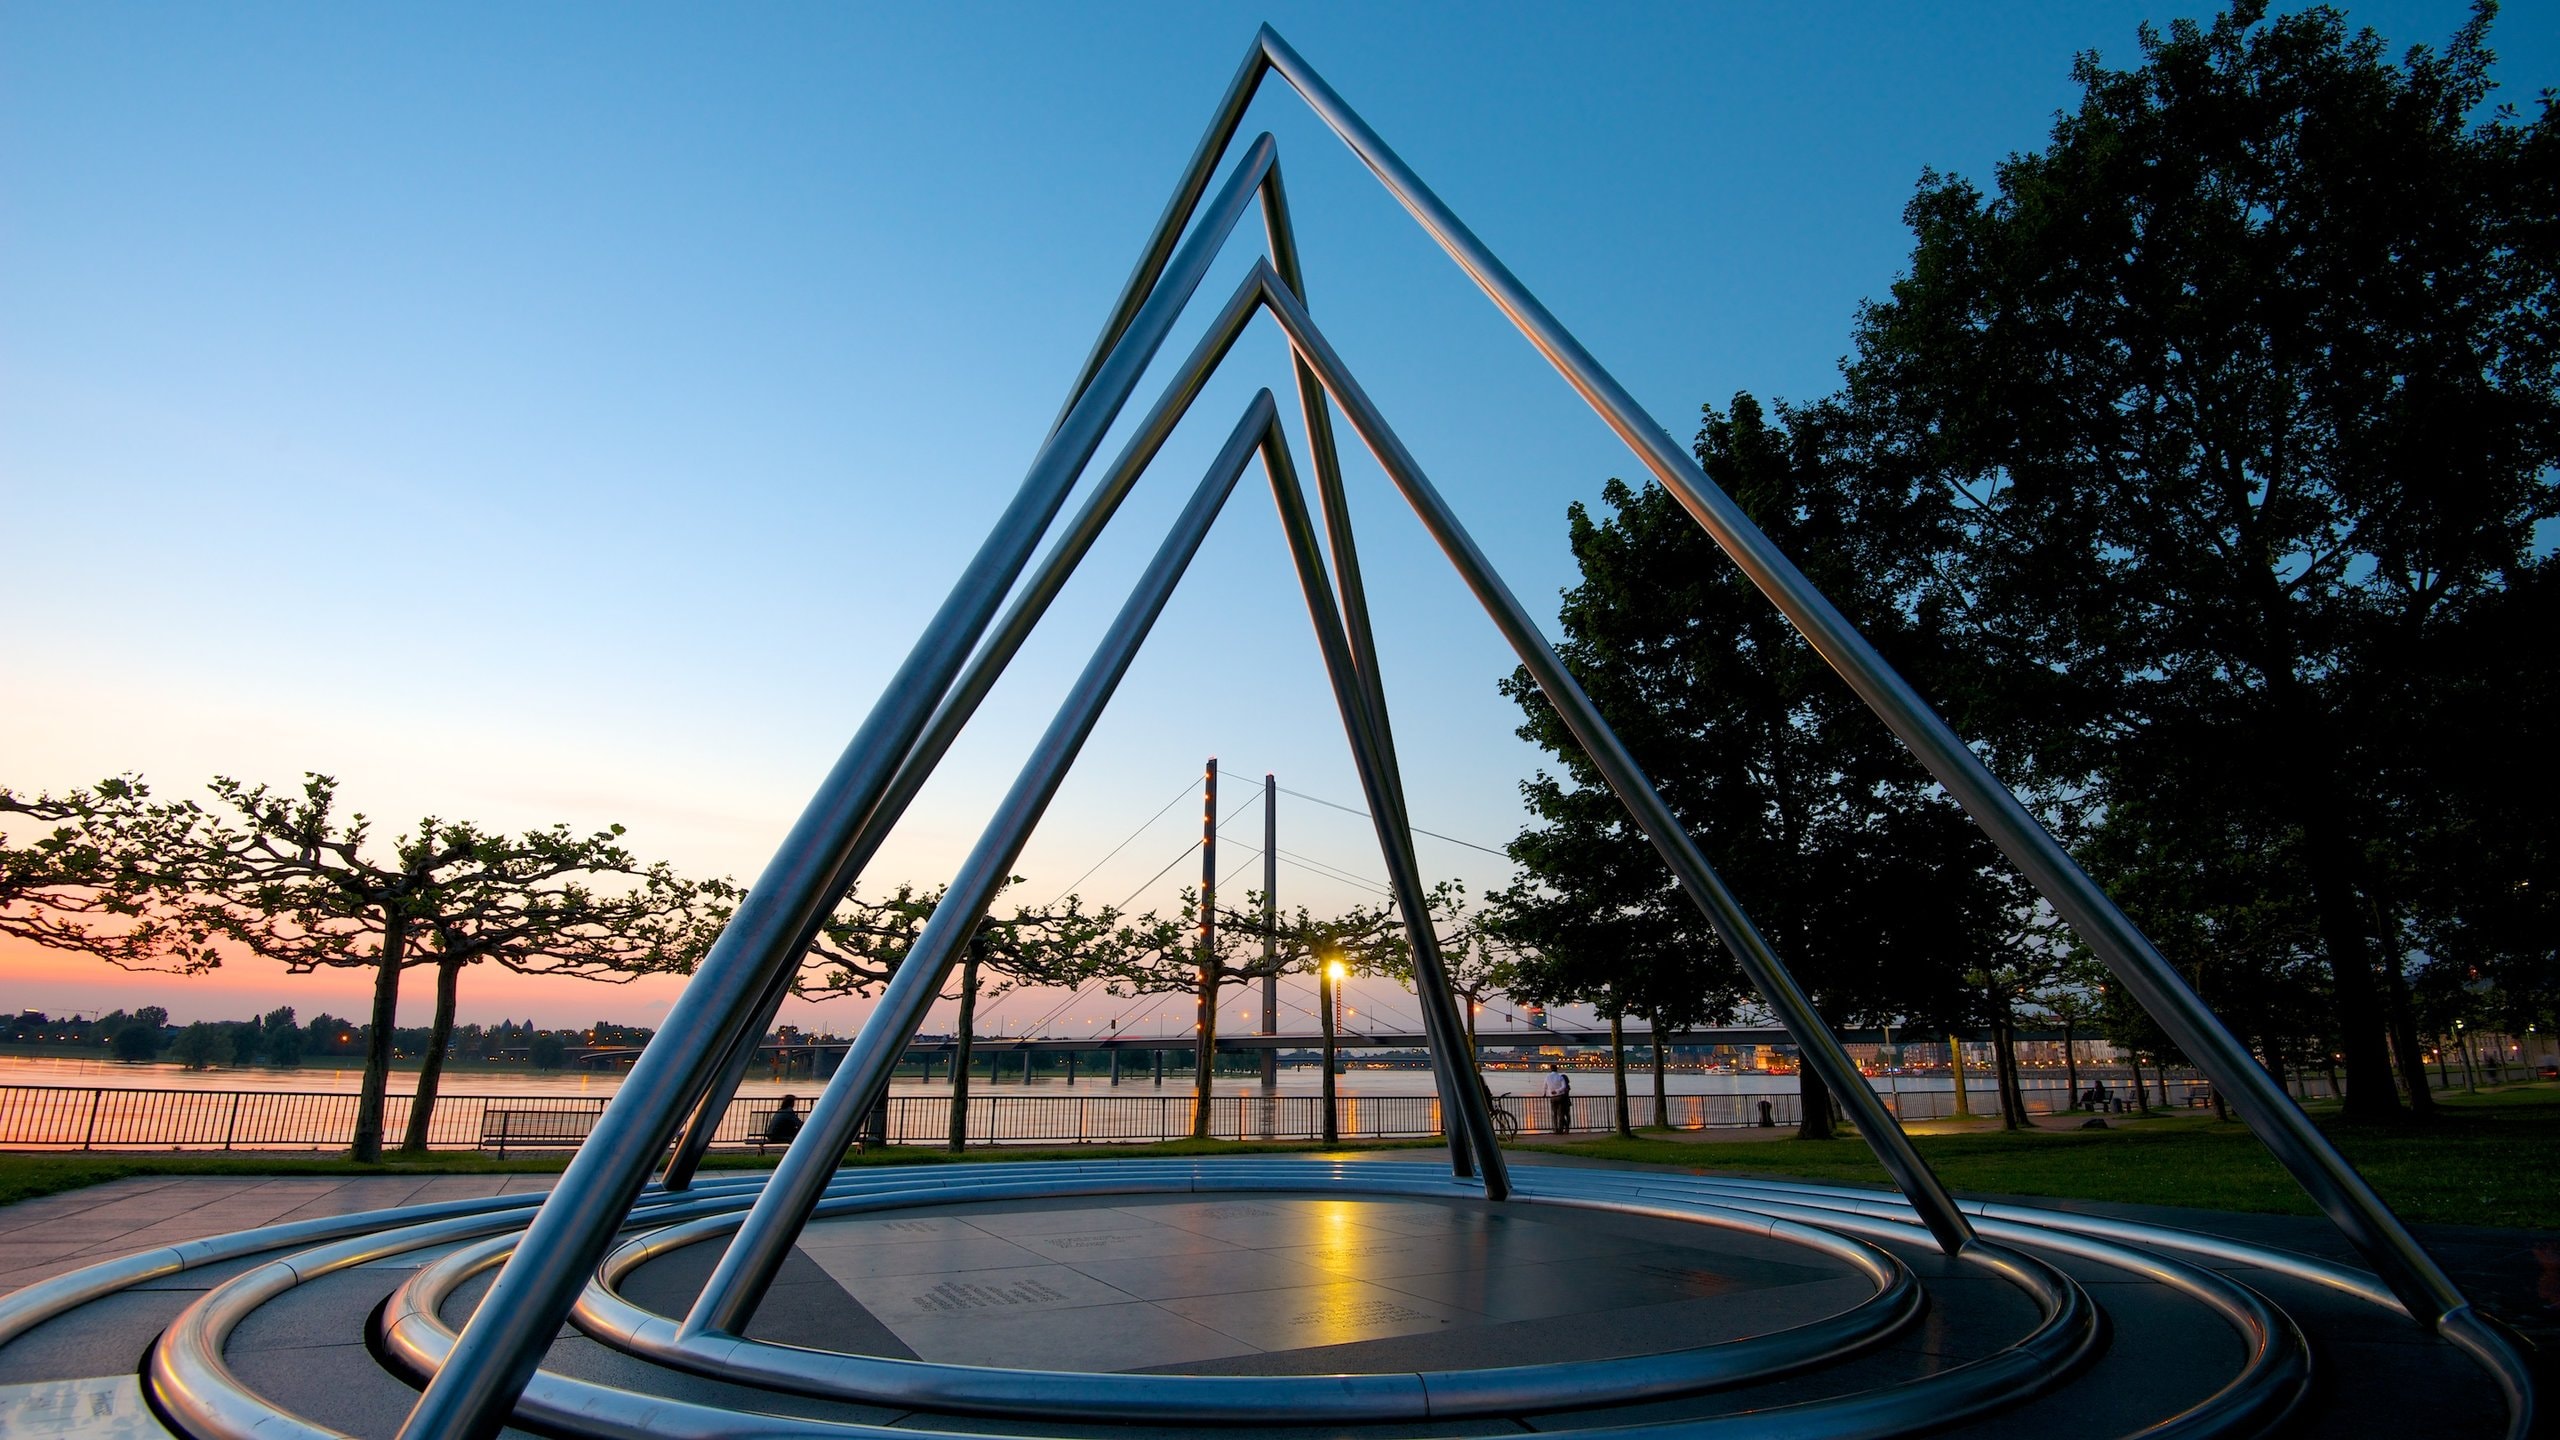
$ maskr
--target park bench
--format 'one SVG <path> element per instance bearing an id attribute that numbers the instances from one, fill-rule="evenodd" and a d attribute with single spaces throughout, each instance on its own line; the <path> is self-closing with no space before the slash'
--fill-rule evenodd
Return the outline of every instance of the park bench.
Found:
<path id="1" fill-rule="evenodd" d="M 534 1149 L 577 1148 L 589 1136 L 601 1112 L 592 1110 L 568 1110 L 492 1108 L 483 1111 L 480 1141 L 481 1149 L 495 1148 L 503 1158 L 510 1147 Z"/>

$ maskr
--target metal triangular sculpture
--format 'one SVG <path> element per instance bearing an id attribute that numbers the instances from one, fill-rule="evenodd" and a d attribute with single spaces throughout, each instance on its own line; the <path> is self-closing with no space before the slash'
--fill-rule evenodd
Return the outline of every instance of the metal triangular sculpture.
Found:
<path id="1" fill-rule="evenodd" d="M 1337 404 L 1948 1253 L 1975 1246 L 1974 1228 L 1309 316 L 1277 156 L 1267 133 L 1257 138 L 1212 192 L 1217 166 L 1265 74 L 1277 73 L 1351 149 L 1983 828 L 2271 1148 L 2415 1318 L 2473 1353 L 2508 1389 L 2512 1412 L 2531 1416 L 2531 1389 L 2519 1356 L 2122 912 L 1841 615 L 1340 97 L 1273 30 L 1263 27 L 1212 120 L 1018 492 L 635 1066 L 411 1413 L 401 1434 L 411 1440 L 494 1435 L 674 1138 L 666 1189 L 683 1190 L 819 924 L 872 856 L 1242 331 L 1258 313 L 1278 323 L 1295 355 L 1293 369 L 1326 536 L 1322 551 L 1270 390 L 1254 396 L 675 1334 L 680 1342 L 740 1333 L 807 1222 L 862 1118 L 886 1092 L 891 1069 L 1224 502 L 1249 462 L 1264 464 L 1411 942 L 1454 1173 L 1498 1201 L 1510 1191 L 1424 906 L 1328 406 Z M 1233 227 L 1258 200 L 1270 259 L 1256 263 L 1008 608 L 1003 605 Z"/>

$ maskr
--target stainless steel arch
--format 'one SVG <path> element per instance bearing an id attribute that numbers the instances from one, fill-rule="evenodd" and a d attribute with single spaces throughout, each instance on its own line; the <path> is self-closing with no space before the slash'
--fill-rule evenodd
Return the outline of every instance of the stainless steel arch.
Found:
<path id="1" fill-rule="evenodd" d="M 1262 191 L 1278 272 L 1260 268 L 1248 285 L 1289 331 L 1339 596 L 1318 633 L 1340 641 L 1335 685 L 1388 850 L 1407 827 L 1323 394 L 1344 402 L 1369 444 L 1525 658 L 1569 692 L 1573 685 L 1532 625 L 1306 319 L 1269 136 L 1260 138 L 1213 197 L 1208 185 L 1265 73 L 1279 72 L 1970 813 L 2229 1098 L 2417 1319 L 2473 1353 L 2507 1387 L 2516 1435 L 2532 1428 L 2533 1394 L 2522 1360 L 2104 893 L 1912 689 L 1356 113 L 1275 32 L 1264 26 L 1229 87 L 1022 487 L 668 1019 L 666 1043 L 645 1054 L 402 1427 L 403 1440 L 493 1435 L 685 1112 L 718 1093 L 745 1028 L 762 1015 L 819 922 L 905 799 L 896 795 L 907 766 L 929 765 L 937 714 L 967 718 L 963 666 L 1246 203 Z M 1719 883 L 1689 886 L 1819 1065 L 1845 1068 L 1846 1057 Z M 1965 1248 L 1973 1230 L 1849 1067 L 1834 1088 L 1870 1102 L 1860 1126 L 1943 1248 Z M 1626 801 L 1685 881 L 1714 877 L 1593 710 L 1574 727 Z M 1455 1167 L 1483 1166 L 1489 1193 L 1499 1193 L 1503 1172 L 1473 1086 L 1449 1094 L 1446 1045 L 1438 1045 Z M 1449 996 L 1426 970 L 1424 1010 L 1436 1031 Z M 1310 549 L 1303 509 L 1290 531 L 1304 579 Z M 1006 658 L 1000 638 L 978 656 L 997 670 Z"/>
<path id="2" fill-rule="evenodd" d="M 2519 1435 L 2530 1429 L 2534 1398 L 2528 1369 L 2511 1340 L 2481 1316 L 2391 1211 L 2183 980 L 2140 930 L 1958 736 L 1574 337 L 1331 86 L 1267 24 L 1263 26 L 1221 102 L 1144 255 L 1155 256 L 1165 226 L 1178 230 L 1266 73 L 1277 72 L 1476 284 L 1965 809 L 2209 1078 L 2418 1321 L 2474 1354 L 2508 1392 Z M 1125 315 L 1153 278 L 1144 259 L 1114 313 Z"/>

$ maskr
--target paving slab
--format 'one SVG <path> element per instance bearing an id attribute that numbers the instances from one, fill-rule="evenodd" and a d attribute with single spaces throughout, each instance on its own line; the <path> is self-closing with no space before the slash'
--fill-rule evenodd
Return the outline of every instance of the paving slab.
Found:
<path id="1" fill-rule="evenodd" d="M 146 1349 L 195 1296 L 189 1293 L 128 1291 L 106 1297 L 37 1326 L 0 1349 L 0 1383 L 54 1382 L 136 1373 Z"/>
<path id="2" fill-rule="evenodd" d="M 170 1434 L 144 1402 L 137 1377 L 130 1374 L 0 1386 L 0 1437 L 62 1437 L 66 1440 L 171 1440 Z"/>

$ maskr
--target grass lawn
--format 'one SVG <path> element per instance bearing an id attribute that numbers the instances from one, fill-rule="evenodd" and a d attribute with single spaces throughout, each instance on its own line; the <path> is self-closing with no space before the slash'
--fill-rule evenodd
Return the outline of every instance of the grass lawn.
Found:
<path id="1" fill-rule="evenodd" d="M 2102 1200 L 2289 1214 L 2316 1214 L 2307 1197 L 2244 1126 L 2189 1112 L 2156 1112 L 2153 1118 L 2113 1117 L 2110 1130 L 1915 1134 L 1914 1145 L 1952 1190 Z M 2346 1125 L 2325 1105 L 2311 1107 L 2316 1120 L 2395 1212 L 2410 1221 L 2560 1230 L 2560 1086 L 2533 1083 L 2470 1095 L 2440 1095 L 2446 1113 L 2430 1124 Z M 1820 1143 L 1790 1139 L 1702 1144 L 1663 1139 L 1601 1140 L 1555 1147 L 1567 1153 L 1678 1166 L 1685 1169 L 1882 1186 L 1886 1177 L 1863 1142 L 1853 1137 Z"/>
<path id="2" fill-rule="evenodd" d="M 529 1174 L 557 1173 L 565 1167 L 568 1155 L 501 1159 L 473 1151 L 438 1151 L 421 1158 L 389 1157 L 381 1164 L 361 1165 L 340 1158 L 189 1153 L 86 1153 L 0 1152 L 0 1205 L 129 1177 L 161 1175 L 334 1176 Z M 1437 1141 L 1382 1142 L 1328 1147 L 1317 1142 L 1237 1142 L 1184 1140 L 1144 1144 L 1053 1147 L 981 1147 L 956 1156 L 941 1147 L 895 1146 L 847 1155 L 847 1166 L 871 1166 L 965 1162 L 1248 1155 L 1348 1149 L 1436 1147 Z M 770 1169 L 779 1157 L 713 1154 L 705 1159 L 705 1171 Z"/>
<path id="3" fill-rule="evenodd" d="M 1914 1144 L 1951 1187 L 1959 1191 L 2091 1199 L 2291 1214 L 2315 1213 L 2306 1197 L 2243 1126 L 2190 1112 L 2159 1113 L 2150 1118 L 2121 1117 L 2108 1130 L 1917 1134 Z M 2345 1125 L 2319 1104 L 2312 1112 L 2350 1160 L 2400 1215 L 2412 1221 L 2560 1230 L 2560 1085 L 2537 1084 L 2441 1097 L 2446 1112 L 2434 1123 L 2376 1127 Z M 241 1155 L 0 1153 L 0 1204 L 136 1175 L 387 1175 L 547 1173 L 562 1169 L 566 1156 L 500 1159 L 471 1152 L 438 1152 L 425 1158 L 364 1166 L 333 1158 Z M 1882 1186 L 1886 1177 L 1859 1139 L 1695 1142 L 1652 1138 L 1605 1139 L 1548 1147 L 1567 1153 L 1701 1170 Z M 937 1147 L 895 1147 L 848 1156 L 852 1165 L 933 1164 L 966 1161 L 1246 1155 L 1360 1147 L 1184 1140 L 1151 1144 L 979 1148 L 957 1158 Z M 714 1155 L 706 1169 L 769 1168 L 773 1156 Z M 1437 1143 L 1417 1141 L 1371 1148 L 1406 1148 Z"/>

